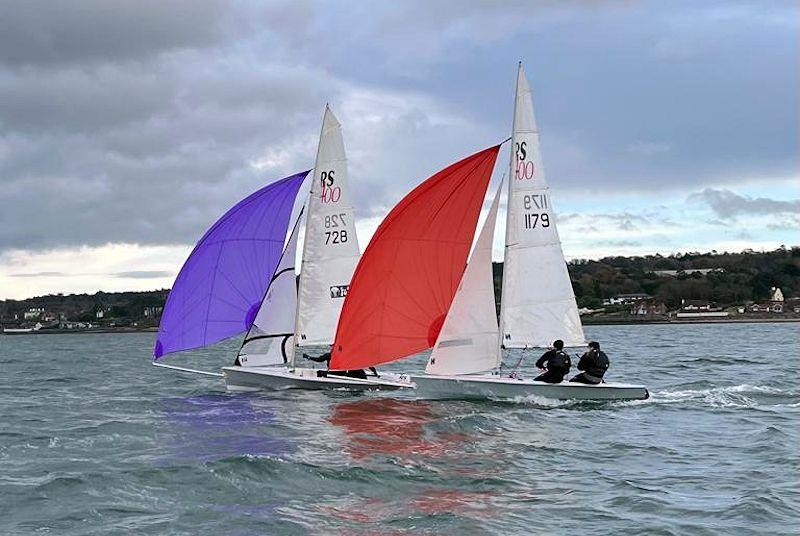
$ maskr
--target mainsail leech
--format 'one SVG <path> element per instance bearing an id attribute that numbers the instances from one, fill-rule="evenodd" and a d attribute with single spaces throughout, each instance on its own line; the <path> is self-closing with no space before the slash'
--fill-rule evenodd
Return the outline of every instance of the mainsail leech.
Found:
<path id="1" fill-rule="evenodd" d="M 246 331 L 251 325 L 282 252 L 291 213 L 299 189 L 309 171 L 304 171 L 268 185 L 239 202 L 217 221 L 198 242 L 176 278 L 165 305 L 154 350 L 154 356 L 157 360 L 166 354 L 205 346 Z"/>
<path id="2" fill-rule="evenodd" d="M 362 368 L 396 360 L 430 348 L 435 343 L 465 268 L 480 211 L 500 145 L 479 152 L 456 163 L 435 174 L 413 190 L 392 209 L 375 232 L 356 269 L 340 317 L 329 368 L 336 370 Z"/>

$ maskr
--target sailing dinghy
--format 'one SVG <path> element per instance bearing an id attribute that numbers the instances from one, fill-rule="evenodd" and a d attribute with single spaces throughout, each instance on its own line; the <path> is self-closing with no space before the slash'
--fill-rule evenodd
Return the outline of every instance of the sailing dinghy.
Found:
<path id="1" fill-rule="evenodd" d="M 510 164 L 504 267 L 499 329 L 496 315 L 491 260 L 492 241 L 501 190 L 496 194 L 468 265 L 427 364 L 425 375 L 411 375 L 420 396 L 434 398 L 510 398 L 536 396 L 555 399 L 610 400 L 646 399 L 649 395 L 645 386 L 611 383 L 592 385 L 565 382 L 553 384 L 499 374 L 502 348 L 546 348 L 556 339 L 563 339 L 566 346 L 577 347 L 586 343 L 558 233 L 548 185 L 542 167 L 538 130 L 534 116 L 530 89 L 521 62 L 518 72 Z"/>
<path id="2" fill-rule="evenodd" d="M 319 370 L 312 361 L 299 360 L 297 350 L 327 348 L 332 344 L 336 327 L 355 267 L 359 260 L 359 249 L 350 194 L 345 151 L 340 123 L 326 105 L 310 192 L 305 209 L 305 233 L 298 290 L 295 278 L 295 260 L 300 223 L 298 219 L 239 351 L 235 365 L 222 368 L 228 390 L 287 389 L 339 389 L 352 390 L 397 389 L 411 386 L 406 376 L 389 373 L 364 377 L 350 377 Z"/>
<path id="3" fill-rule="evenodd" d="M 394 389 L 411 386 L 406 377 L 392 373 L 365 379 L 336 376 L 320 377 L 316 368 L 296 366 L 295 345 L 330 345 L 343 300 L 359 254 L 352 209 L 349 199 L 346 163 L 340 125 L 330 110 L 326 108 L 308 205 L 300 211 L 284 248 L 284 243 L 298 192 L 310 171 L 300 173 L 266 186 L 236 205 L 214 224 L 198 243 L 180 271 L 167 300 L 154 350 L 154 365 L 181 371 L 224 377 L 227 387 L 232 390 L 307 388 L 326 389 Z M 209 345 L 244 332 L 245 336 L 234 366 L 223 368 L 221 374 L 164 364 L 161 359 L 168 354 Z M 305 213 L 305 240 L 299 300 L 294 267 L 301 217 Z"/>

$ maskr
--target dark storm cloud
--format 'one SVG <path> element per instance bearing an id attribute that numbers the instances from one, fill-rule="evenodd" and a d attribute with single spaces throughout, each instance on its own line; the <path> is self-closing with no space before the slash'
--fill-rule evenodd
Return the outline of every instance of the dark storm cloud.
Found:
<path id="1" fill-rule="evenodd" d="M 382 215 L 411 185 L 466 154 L 504 139 L 509 132 L 515 61 L 524 58 L 534 90 L 548 176 L 556 189 L 609 193 L 698 188 L 754 176 L 792 176 L 797 136 L 796 6 L 778 3 L 516 2 L 444 2 L 377 3 L 170 1 L 0 1 L 0 251 L 117 242 L 192 244 L 224 209 L 268 181 L 312 166 L 322 107 L 330 100 L 343 125 L 358 216 Z M 609 222 L 622 231 L 647 223 L 623 215 Z"/>
<path id="2" fill-rule="evenodd" d="M 222 40 L 228 2 L 221 0 L 169 0 L 154 2 L 138 0 L 60 0 L 55 2 L 47 0 L 0 0 L 0 63 L 11 65 L 60 65 L 87 61 L 136 59 L 159 53 L 169 49 L 208 46 Z"/>
<path id="3" fill-rule="evenodd" d="M 706 188 L 702 191 L 690 195 L 688 200 L 692 202 L 700 202 L 708 205 L 717 216 L 723 219 L 729 219 L 745 215 L 763 215 L 800 214 L 800 200 L 778 200 L 762 197 L 754 198 L 737 194 L 731 190 Z"/>

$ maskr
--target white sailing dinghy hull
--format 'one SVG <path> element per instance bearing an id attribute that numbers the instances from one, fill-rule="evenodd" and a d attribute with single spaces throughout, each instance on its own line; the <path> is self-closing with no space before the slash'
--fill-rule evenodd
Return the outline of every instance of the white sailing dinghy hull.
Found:
<path id="1" fill-rule="evenodd" d="M 410 375 L 411 380 L 416 385 L 415 394 L 421 398 L 442 399 L 498 398 L 502 399 L 521 398 L 533 396 L 551 399 L 599 401 L 612 400 L 641 400 L 649 398 L 649 393 L 645 386 L 613 383 L 604 383 L 597 385 L 564 382 L 557 384 L 551 384 L 524 379 L 485 374 L 486 375 L 454 375 L 450 376 L 418 375 Z"/>
<path id="2" fill-rule="evenodd" d="M 231 366 L 222 368 L 228 391 L 288 390 L 289 389 L 366 391 L 375 390 L 390 390 L 409 389 L 415 387 L 407 374 L 382 373 L 379 377 L 369 376 L 365 379 L 354 378 L 331 375 L 324 377 L 317 376 L 318 369 L 304 368 L 290 369 L 286 367 L 247 367 Z"/>

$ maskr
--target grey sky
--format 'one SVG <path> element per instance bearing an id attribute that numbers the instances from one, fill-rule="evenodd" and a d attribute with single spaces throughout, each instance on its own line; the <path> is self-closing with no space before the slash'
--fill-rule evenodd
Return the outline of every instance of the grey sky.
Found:
<path id="1" fill-rule="evenodd" d="M 656 205 L 663 194 L 690 197 L 724 218 L 729 203 L 798 203 L 785 197 L 798 173 L 798 8 L 794 2 L 734 1 L 723 2 L 455 1 L 368 2 L 128 1 L 0 1 L 0 252 L 117 243 L 190 244 L 230 205 L 267 182 L 312 165 L 324 102 L 329 101 L 343 124 L 359 217 L 379 216 L 412 185 L 452 161 L 505 138 L 509 132 L 516 61 L 524 60 L 533 86 L 549 178 L 564 200 L 585 193 L 592 195 L 639 194 L 643 205 Z M 755 197 L 735 191 L 762 179 L 774 186 Z M 613 226 L 637 226 L 636 217 L 624 218 L 624 208 L 612 208 Z"/>

